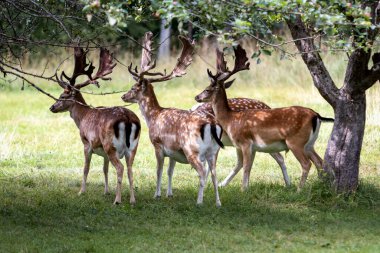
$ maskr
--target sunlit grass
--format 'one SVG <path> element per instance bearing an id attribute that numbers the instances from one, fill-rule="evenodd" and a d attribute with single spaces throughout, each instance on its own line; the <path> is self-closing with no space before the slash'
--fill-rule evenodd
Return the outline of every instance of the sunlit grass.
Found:
<path id="1" fill-rule="evenodd" d="M 376 252 L 380 250 L 378 238 L 380 231 L 379 205 L 380 201 L 380 115 L 380 88 L 378 84 L 367 92 L 367 123 L 362 153 L 360 172 L 361 183 L 359 191 L 350 197 L 336 195 L 320 183 L 313 167 L 305 189 L 297 194 L 295 186 L 300 178 L 300 166 L 291 153 L 286 154 L 286 162 L 293 186 L 289 188 L 284 187 L 281 170 L 269 155 L 258 153 L 251 174 L 251 188 L 245 193 L 240 192 L 241 172 L 229 186 L 220 190 L 222 209 L 215 208 L 214 194 L 210 183 L 205 192 L 204 207 L 195 206 L 198 183 L 196 172 L 187 165 L 177 164 L 174 174 L 174 198 L 153 200 L 156 177 L 154 151 L 148 137 L 148 130 L 136 104 L 129 106 L 142 119 L 142 134 L 134 166 L 137 205 L 132 209 L 127 202 L 129 194 L 126 177 L 124 178 L 123 201 L 122 206 L 112 206 L 116 181 L 115 169 L 110 167 L 110 183 L 111 195 L 103 196 L 103 184 L 102 159 L 94 155 L 89 176 L 87 193 L 77 197 L 81 181 L 83 161 L 83 149 L 77 128 L 68 113 L 52 114 L 48 109 L 53 101 L 28 87 L 23 91 L 18 90 L 20 84 L 14 83 L 0 89 L 0 252 L 207 252 L 245 252 L 262 251 L 303 252 L 307 251 L 364 252 Z M 324 116 L 333 117 L 333 111 L 314 87 L 306 68 L 299 59 L 291 61 L 278 61 L 274 58 L 264 58 L 260 65 L 252 64 L 251 71 L 239 74 L 235 83 L 228 91 L 228 97 L 249 97 L 259 99 L 274 107 L 300 105 L 312 108 Z M 155 84 L 155 91 L 162 106 L 188 109 L 195 104 L 194 98 L 208 83 L 205 68 L 210 67 L 197 57 L 185 77 L 165 83 Z M 132 82 L 126 68 L 119 64 L 111 82 L 102 82 L 102 88 L 88 87 L 87 91 L 100 92 L 130 89 Z M 217 167 L 218 179 L 223 179 L 234 166 L 236 158 L 233 147 L 220 151 Z M 345 61 L 344 56 L 326 56 L 326 63 L 338 85 L 342 83 Z M 120 98 L 121 94 L 105 96 L 85 95 L 86 102 L 95 106 L 125 105 Z M 328 123 L 323 123 L 316 145 L 317 152 L 323 156 L 332 126 Z M 55 96 L 59 96 L 60 88 L 51 84 L 39 83 L 42 87 Z M 167 177 L 164 172 L 162 192 L 166 191 Z M 128 64 L 131 59 L 127 58 L 123 62 Z M 170 63 L 165 66 L 170 71 Z"/>

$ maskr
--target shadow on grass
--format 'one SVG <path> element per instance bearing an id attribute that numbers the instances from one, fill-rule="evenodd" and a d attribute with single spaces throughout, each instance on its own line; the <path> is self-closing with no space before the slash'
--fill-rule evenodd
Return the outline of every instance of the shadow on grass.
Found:
<path id="1" fill-rule="evenodd" d="M 203 206 L 196 206 L 197 186 L 174 189 L 174 198 L 153 199 L 154 187 L 136 188 L 137 204 L 133 208 L 128 204 L 129 192 L 125 184 L 123 192 L 123 205 L 113 206 L 114 192 L 109 195 L 102 195 L 103 184 L 89 184 L 87 193 L 77 197 L 78 183 L 69 179 L 42 176 L 36 178 L 26 177 L 0 181 L 0 209 L 1 225 L 0 234 L 4 239 L 0 246 L 14 245 L 17 252 L 21 250 L 15 243 L 21 238 L 27 242 L 34 241 L 37 249 L 42 242 L 48 250 L 63 249 L 55 244 L 58 236 L 67 240 L 67 251 L 79 250 L 92 252 L 105 250 L 105 245 L 116 242 L 111 248 L 118 252 L 118 240 L 128 241 L 131 250 L 155 249 L 159 251 L 171 250 L 199 249 L 197 242 L 210 244 L 211 251 L 260 250 L 270 247 L 280 248 L 284 245 L 278 242 L 289 236 L 293 246 L 308 247 L 308 240 L 316 243 L 318 247 L 338 247 L 341 236 L 347 236 L 352 234 L 375 235 L 380 233 L 379 211 L 380 189 L 372 183 L 363 182 L 357 193 L 348 197 L 337 195 L 333 193 L 319 181 L 310 181 L 303 191 L 298 193 L 295 187 L 289 188 L 276 184 L 253 183 L 247 192 L 242 192 L 236 183 L 219 190 L 223 206 L 219 209 L 215 207 L 214 192 L 210 182 L 205 191 L 205 197 Z M 174 246 L 163 246 L 163 242 L 167 240 L 169 235 Z M 370 244 L 372 239 L 366 236 Z M 352 238 L 353 242 L 358 239 Z"/>

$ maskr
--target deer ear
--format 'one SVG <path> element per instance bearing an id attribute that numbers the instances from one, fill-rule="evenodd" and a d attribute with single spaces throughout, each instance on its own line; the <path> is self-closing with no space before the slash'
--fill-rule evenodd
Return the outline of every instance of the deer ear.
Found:
<path id="1" fill-rule="evenodd" d="M 232 85 L 235 80 L 235 79 L 232 80 L 228 82 L 225 82 L 224 85 L 225 89 L 227 89 Z"/>

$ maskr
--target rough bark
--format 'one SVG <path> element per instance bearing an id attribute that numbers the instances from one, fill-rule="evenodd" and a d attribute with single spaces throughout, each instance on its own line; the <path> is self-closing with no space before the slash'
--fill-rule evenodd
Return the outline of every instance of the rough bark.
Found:
<path id="1" fill-rule="evenodd" d="M 302 54 L 302 58 L 310 71 L 314 84 L 320 93 L 333 108 L 335 115 L 335 120 L 332 133 L 330 137 L 324 159 L 324 164 L 323 168 L 331 177 L 334 188 L 339 192 L 351 192 L 356 190 L 359 180 L 359 164 L 365 125 L 366 102 L 365 91 L 375 83 L 380 78 L 380 67 L 377 60 L 373 59 L 374 65 L 372 69 L 368 69 L 371 52 L 370 50 L 356 49 L 350 56 L 345 75 L 344 86 L 340 89 L 337 88 L 323 63 L 322 59 L 316 49 L 313 39 L 308 39 L 298 40 L 302 38 L 310 38 L 310 34 L 306 26 L 302 21 L 300 16 L 297 16 L 292 19 L 288 19 L 287 23 L 293 38 L 298 49 Z"/>
<path id="2" fill-rule="evenodd" d="M 335 106 L 335 121 L 324 158 L 324 170 L 334 177 L 331 178 L 334 187 L 337 192 L 350 192 L 355 191 L 358 185 L 359 173 L 359 165 L 365 126 L 365 118 L 366 104 L 365 93 L 352 99 L 344 90 L 341 90 L 339 98 Z"/>

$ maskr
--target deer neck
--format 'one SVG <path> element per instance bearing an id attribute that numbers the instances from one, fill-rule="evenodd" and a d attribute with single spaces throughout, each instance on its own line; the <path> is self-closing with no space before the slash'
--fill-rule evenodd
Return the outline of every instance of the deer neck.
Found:
<path id="1" fill-rule="evenodd" d="M 77 101 L 69 108 L 71 118 L 72 118 L 79 129 L 81 121 L 84 117 L 84 116 L 92 109 L 88 107 L 82 95 L 78 92 L 75 96 L 74 100 Z"/>
<path id="2" fill-rule="evenodd" d="M 227 124 L 228 120 L 230 117 L 231 108 L 229 107 L 226 93 L 225 89 L 222 87 L 220 88 L 219 88 L 216 94 L 213 99 L 212 103 L 212 107 L 215 114 L 216 119 L 222 126 L 226 124 Z"/>
<path id="3" fill-rule="evenodd" d="M 154 91 L 152 84 L 148 84 L 146 88 L 147 89 L 142 99 L 139 100 L 139 104 L 140 110 L 142 113 L 149 127 L 151 122 L 154 122 L 155 119 L 162 109 L 162 108 L 159 104 L 155 94 Z"/>

